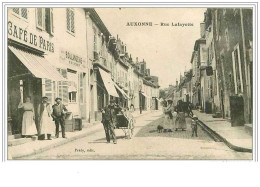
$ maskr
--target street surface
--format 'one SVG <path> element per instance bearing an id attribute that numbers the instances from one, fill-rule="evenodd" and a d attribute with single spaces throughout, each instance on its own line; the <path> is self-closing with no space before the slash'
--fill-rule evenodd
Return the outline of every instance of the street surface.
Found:
<path id="1" fill-rule="evenodd" d="M 160 133 L 157 132 L 157 125 L 163 123 L 162 111 L 157 111 L 137 118 L 136 119 L 134 135 L 132 139 L 126 139 L 122 130 L 116 128 L 116 134 L 118 138 L 117 144 L 112 143 L 108 144 L 106 142 L 104 130 L 102 125 L 99 131 L 88 136 L 58 147 L 52 149 L 33 156 L 22 158 L 25 159 L 103 159 L 166 159 L 183 160 L 189 159 L 193 160 L 218 159 L 237 159 L 241 160 L 248 159 L 252 159 L 252 153 L 244 153 L 236 152 L 228 148 L 224 143 L 218 142 L 214 142 L 202 129 L 198 128 L 198 137 L 191 137 L 190 119 L 186 118 L 188 130 L 187 131 L 183 131 Z"/>

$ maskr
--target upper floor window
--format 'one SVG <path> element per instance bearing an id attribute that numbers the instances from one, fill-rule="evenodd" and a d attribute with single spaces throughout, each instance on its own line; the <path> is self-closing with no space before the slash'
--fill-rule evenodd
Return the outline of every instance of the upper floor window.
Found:
<path id="1" fill-rule="evenodd" d="M 13 12 L 21 17 L 25 19 L 28 19 L 28 12 L 27 8 L 13 8 Z"/>
<path id="2" fill-rule="evenodd" d="M 37 28 L 38 28 L 47 32 L 48 32 L 48 33 L 53 35 L 54 31 L 53 20 L 53 8 L 36 8 L 36 24 Z"/>
<path id="3" fill-rule="evenodd" d="M 75 18 L 74 14 L 75 16 L 74 9 L 72 8 L 68 8 L 66 9 L 67 25 L 67 31 L 72 34 L 75 34 L 75 21 L 74 16 Z"/>

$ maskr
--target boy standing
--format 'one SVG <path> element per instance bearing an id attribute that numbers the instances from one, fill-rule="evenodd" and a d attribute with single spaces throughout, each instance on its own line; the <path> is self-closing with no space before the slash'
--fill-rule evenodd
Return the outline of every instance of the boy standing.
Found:
<path id="1" fill-rule="evenodd" d="M 192 138 L 194 135 L 194 133 L 196 137 L 198 137 L 197 132 L 197 127 L 198 123 L 197 125 L 198 121 L 198 117 L 195 115 L 194 115 L 191 122 L 192 134 Z"/>

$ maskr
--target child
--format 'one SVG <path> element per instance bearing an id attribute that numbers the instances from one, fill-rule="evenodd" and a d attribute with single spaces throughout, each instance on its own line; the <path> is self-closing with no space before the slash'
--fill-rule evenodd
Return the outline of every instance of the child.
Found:
<path id="1" fill-rule="evenodd" d="M 197 125 L 198 121 L 198 117 L 195 115 L 194 115 L 191 122 L 192 134 L 192 138 L 194 135 L 194 133 L 196 137 L 198 137 L 197 132 L 197 127 L 198 123 Z"/>

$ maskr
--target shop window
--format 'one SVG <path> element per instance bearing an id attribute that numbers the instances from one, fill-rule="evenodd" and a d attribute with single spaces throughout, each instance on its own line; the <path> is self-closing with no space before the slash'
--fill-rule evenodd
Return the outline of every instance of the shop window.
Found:
<path id="1" fill-rule="evenodd" d="M 53 8 L 36 8 L 36 24 L 37 28 L 38 28 L 45 31 L 50 34 L 53 35 L 54 31 L 53 20 Z"/>
<path id="2" fill-rule="evenodd" d="M 13 12 L 18 15 L 18 16 L 27 20 L 28 18 L 28 9 L 26 8 L 12 8 Z"/>
<path id="3" fill-rule="evenodd" d="M 67 69 L 67 76 L 69 81 L 68 84 L 69 101 L 71 103 L 76 103 L 77 101 L 78 85 L 79 78 L 77 73 L 78 72 L 70 69 Z"/>
<path id="4" fill-rule="evenodd" d="M 67 26 L 67 31 L 72 34 L 74 35 L 75 33 L 75 21 L 74 17 L 75 17 L 74 9 L 72 8 L 67 8 L 66 10 Z"/>
<path id="5" fill-rule="evenodd" d="M 233 69 L 234 84 L 235 90 L 235 94 L 243 93 L 243 80 L 241 68 L 241 63 L 240 50 L 239 45 L 238 43 L 235 47 L 233 52 L 232 53 Z"/>
<path id="6" fill-rule="evenodd" d="M 76 103 L 77 102 L 76 97 L 76 92 L 69 92 L 69 102 L 72 103 Z"/>

